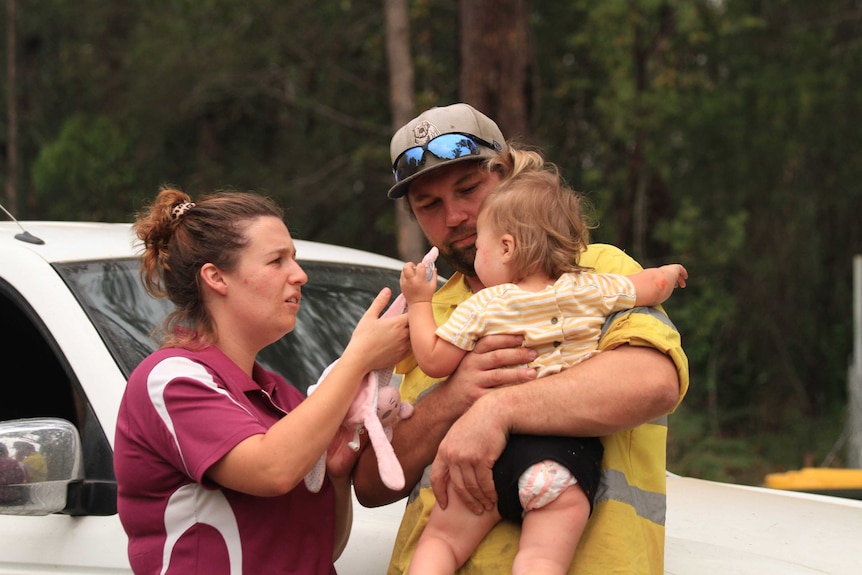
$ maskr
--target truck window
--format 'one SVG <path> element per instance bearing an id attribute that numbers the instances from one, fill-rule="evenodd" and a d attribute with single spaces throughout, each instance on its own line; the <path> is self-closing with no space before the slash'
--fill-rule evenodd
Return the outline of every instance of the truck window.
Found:
<path id="1" fill-rule="evenodd" d="M 7 285 L 5 289 L 0 289 L 0 322 L 5 334 L 4 343 L 0 345 L 0 358 L 3 368 L 0 372 L 7 398 L 0 402 L 0 420 L 42 416 L 59 417 L 78 425 L 78 415 L 69 378 L 52 347 L 53 340 L 46 339 L 44 327 L 34 318 L 34 314 L 27 304 L 10 293 Z"/>
<path id="2" fill-rule="evenodd" d="M 81 437 L 84 460 L 84 477 L 103 487 L 96 495 L 85 494 L 82 500 L 87 502 L 87 508 L 82 511 L 79 505 L 77 512 L 107 515 L 116 513 L 115 487 L 111 447 L 106 436 L 73 372 L 42 321 L 21 295 L 0 279 L 0 323 L 6 335 L 0 347 L 0 361 L 4 367 L 0 372 L 0 383 L 7 392 L 6 398 L 0 402 L 0 420 L 39 417 L 56 417 L 67 420 L 76 426 Z"/>

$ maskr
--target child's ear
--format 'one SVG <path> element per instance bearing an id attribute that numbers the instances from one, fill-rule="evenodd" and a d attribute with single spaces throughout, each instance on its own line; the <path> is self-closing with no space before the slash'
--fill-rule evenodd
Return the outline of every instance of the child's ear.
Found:
<path id="1" fill-rule="evenodd" d="M 503 234 L 500 239 L 501 246 L 502 250 L 501 253 L 501 257 L 503 262 L 508 262 L 512 257 L 515 245 L 515 241 L 514 237 L 510 234 Z"/>

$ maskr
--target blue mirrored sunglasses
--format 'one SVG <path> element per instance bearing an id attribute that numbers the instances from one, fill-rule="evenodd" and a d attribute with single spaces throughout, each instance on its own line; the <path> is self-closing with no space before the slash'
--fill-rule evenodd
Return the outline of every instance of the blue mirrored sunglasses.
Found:
<path id="1" fill-rule="evenodd" d="M 430 152 L 436 157 L 443 160 L 451 160 L 459 157 L 480 155 L 479 146 L 494 149 L 498 148 L 473 135 L 458 133 L 448 133 L 436 137 L 423 145 L 409 148 L 400 154 L 393 164 L 393 171 L 396 183 L 398 183 L 420 171 L 426 160 L 426 152 Z"/>

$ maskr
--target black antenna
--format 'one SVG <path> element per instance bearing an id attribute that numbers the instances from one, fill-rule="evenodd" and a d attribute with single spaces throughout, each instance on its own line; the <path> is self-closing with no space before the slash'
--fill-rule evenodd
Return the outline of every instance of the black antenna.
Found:
<path id="1" fill-rule="evenodd" d="M 11 220 L 15 222 L 22 231 L 14 236 L 18 240 L 33 244 L 40 245 L 45 244 L 44 240 L 33 235 L 24 229 L 18 221 L 1 203 L 0 205 L 0 209 L 8 215 Z"/>

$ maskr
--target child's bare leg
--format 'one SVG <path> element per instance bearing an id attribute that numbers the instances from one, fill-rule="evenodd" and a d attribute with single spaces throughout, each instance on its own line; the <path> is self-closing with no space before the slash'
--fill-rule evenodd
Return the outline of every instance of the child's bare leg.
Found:
<path id="1" fill-rule="evenodd" d="M 588 520 L 590 509 L 589 500 L 579 485 L 575 484 L 564 490 L 556 499 L 542 507 L 528 511 L 524 516 L 519 547 L 513 566 L 513 575 L 520 575 L 530 573 L 548 575 L 563 574 L 567 573 L 575 553 L 576 547 Z"/>
<path id="2" fill-rule="evenodd" d="M 472 513 L 450 487 L 448 492 L 449 500 L 447 508 L 443 510 L 436 504 L 432 510 L 428 522 L 422 533 L 408 569 L 408 575 L 453 574 L 470 556 L 485 536 L 501 518 L 496 509 L 478 516 Z"/>

